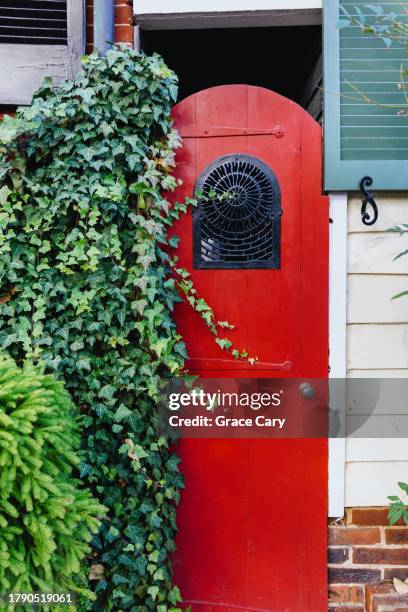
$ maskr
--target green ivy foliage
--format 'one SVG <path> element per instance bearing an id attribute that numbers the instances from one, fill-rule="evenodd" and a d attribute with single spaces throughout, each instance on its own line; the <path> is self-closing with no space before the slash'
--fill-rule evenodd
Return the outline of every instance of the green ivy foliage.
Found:
<path id="1" fill-rule="evenodd" d="M 79 463 L 78 449 L 80 440 L 75 408 L 61 382 L 30 365 L 20 369 L 12 359 L 0 356 L 0 592 L 29 592 L 60 593 L 75 592 L 89 597 L 91 593 L 87 589 L 87 576 L 81 561 L 90 550 L 89 542 L 93 533 L 97 532 L 100 522 L 96 517 L 106 511 L 72 475 L 73 467 Z M 44 605 L 41 609 L 48 610 L 50 606 Z"/>
<path id="2" fill-rule="evenodd" d="M 25 358 L 44 361 L 48 371 L 54 371 L 64 382 L 82 413 L 84 459 L 79 473 L 109 511 L 93 544 L 90 583 L 97 597 L 94 610 L 179 610 L 180 592 L 172 582 L 170 556 L 175 548 L 176 519 L 175 508 L 183 484 L 176 455 L 170 452 L 167 439 L 158 436 L 155 425 L 159 378 L 182 373 L 186 349 L 173 321 L 173 306 L 180 300 L 179 287 L 184 278 L 190 298 L 193 291 L 185 271 L 177 269 L 176 260 L 167 253 L 179 242 L 176 237 L 167 238 L 167 231 L 189 203 L 171 205 L 161 193 L 175 189 L 176 179 L 171 175 L 178 138 L 169 115 L 177 94 L 177 79 L 157 54 L 149 57 L 129 49 L 114 48 L 103 59 L 94 54 L 83 59 L 83 69 L 75 79 L 54 92 L 49 82 L 36 94 L 31 107 L 18 112 L 16 118 L 6 118 L 1 129 L 0 204 L 0 346 L 20 362 Z M 212 315 L 204 305 L 202 309 L 211 323 Z"/>

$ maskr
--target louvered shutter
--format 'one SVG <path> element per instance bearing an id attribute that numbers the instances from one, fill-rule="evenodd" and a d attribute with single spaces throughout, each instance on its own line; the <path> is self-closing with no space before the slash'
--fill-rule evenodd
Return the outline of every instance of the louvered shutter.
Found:
<path id="1" fill-rule="evenodd" d="M 400 109 L 407 108 L 407 99 L 403 90 L 397 86 L 401 79 L 401 67 L 408 68 L 408 52 L 396 43 L 389 48 L 377 35 L 363 33 L 358 25 L 352 24 L 339 29 L 340 18 L 344 18 L 341 6 L 351 15 L 357 15 L 355 6 L 367 16 L 367 25 L 375 21 L 375 16 L 367 0 L 324 0 L 324 185 L 326 191 L 354 190 L 358 188 L 361 178 L 367 175 L 373 177 L 373 188 L 388 190 L 408 189 L 408 116 L 401 113 Z M 405 10 L 408 3 L 388 0 L 374 4 L 383 5 L 386 12 L 394 11 L 399 14 L 401 19 L 408 21 L 408 14 Z"/>
<path id="2" fill-rule="evenodd" d="M 0 105 L 18 105 L 29 104 L 33 93 L 40 85 L 45 76 L 52 77 L 56 86 L 64 79 L 72 77 L 78 69 L 80 57 L 84 52 L 84 0 L 0 0 Z"/>

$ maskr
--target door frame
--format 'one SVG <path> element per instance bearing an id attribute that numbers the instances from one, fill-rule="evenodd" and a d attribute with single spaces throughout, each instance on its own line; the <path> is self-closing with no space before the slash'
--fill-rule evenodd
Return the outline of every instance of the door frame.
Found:
<path id="1" fill-rule="evenodd" d="M 347 203 L 347 193 L 329 193 L 329 214 L 330 221 L 329 238 L 329 379 L 344 380 L 344 385 L 336 385 L 336 393 L 330 397 L 330 408 L 344 417 L 346 412 L 346 387 L 347 365 Z M 344 514 L 345 500 L 345 480 L 346 440 L 344 436 L 337 438 L 329 438 L 328 493 L 328 516 L 334 518 L 342 518 Z M 341 423 L 345 422 L 345 418 L 340 418 Z"/>
<path id="2" fill-rule="evenodd" d="M 249 25 L 256 26 L 265 25 L 265 17 L 272 19 L 273 26 L 291 25 L 295 22 L 299 25 L 319 24 L 323 21 L 319 1 L 312 6 L 305 0 L 301 1 L 301 9 L 298 2 L 287 10 L 249 11 L 226 10 L 221 5 L 215 14 L 203 11 L 171 13 L 163 3 L 163 10 L 138 12 L 138 4 L 134 7 L 135 23 L 135 48 L 140 49 L 143 29 L 174 29 L 185 27 L 201 29 L 219 27 L 232 27 L 241 28 Z M 345 379 L 347 375 L 347 193 L 329 193 L 330 205 L 329 256 L 329 363 L 330 369 L 329 378 Z M 328 478 L 328 516 L 338 518 L 344 516 L 345 492 L 345 472 L 346 442 L 344 438 L 329 439 Z M 342 412 L 346 409 L 344 393 L 342 398 L 337 397 L 335 409 Z M 156 7 L 159 3 L 163 0 L 156 0 Z"/>

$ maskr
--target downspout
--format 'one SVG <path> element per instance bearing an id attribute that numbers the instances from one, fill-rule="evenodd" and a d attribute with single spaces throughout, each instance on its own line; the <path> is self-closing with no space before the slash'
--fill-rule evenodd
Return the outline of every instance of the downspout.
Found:
<path id="1" fill-rule="evenodd" d="M 105 55 L 107 50 L 112 47 L 114 40 L 114 0 L 93 0 L 93 18 L 94 24 L 93 28 L 94 42 L 94 49 L 97 49 L 100 55 Z"/>

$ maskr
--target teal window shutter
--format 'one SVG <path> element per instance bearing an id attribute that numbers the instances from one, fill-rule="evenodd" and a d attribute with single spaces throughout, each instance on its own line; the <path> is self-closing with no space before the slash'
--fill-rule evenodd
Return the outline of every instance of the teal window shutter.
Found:
<path id="1" fill-rule="evenodd" d="M 397 85 L 401 82 L 401 67 L 408 68 L 408 52 L 396 43 L 389 47 L 375 34 L 363 33 L 358 25 L 354 23 L 339 29 L 339 20 L 345 18 L 341 6 L 345 8 L 349 15 L 357 15 L 355 6 L 366 15 L 368 25 L 376 20 L 374 12 L 368 7 L 370 0 L 323 0 L 324 36 L 324 191 L 342 191 L 358 189 L 360 180 L 367 175 L 373 178 L 373 189 L 386 190 L 408 189 L 408 115 L 400 113 L 401 107 L 407 109 L 408 87 L 406 91 Z M 404 11 L 406 5 L 395 0 L 384 0 L 381 4 L 386 12 L 400 13 L 400 18 L 408 21 L 408 14 Z"/>

